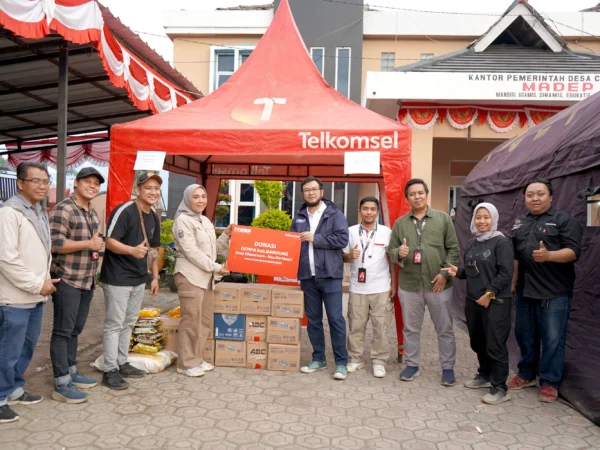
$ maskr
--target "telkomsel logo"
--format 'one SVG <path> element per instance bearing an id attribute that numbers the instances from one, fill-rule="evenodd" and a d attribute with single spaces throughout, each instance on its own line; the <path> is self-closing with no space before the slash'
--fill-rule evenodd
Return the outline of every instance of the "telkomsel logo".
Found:
<path id="1" fill-rule="evenodd" d="M 311 132 L 299 132 L 298 135 L 302 137 L 302 148 L 307 149 L 363 149 L 367 150 L 382 149 L 398 149 L 398 132 L 394 131 L 392 135 L 382 136 L 332 136 L 330 131 L 322 132 L 318 135 L 313 136 Z"/>

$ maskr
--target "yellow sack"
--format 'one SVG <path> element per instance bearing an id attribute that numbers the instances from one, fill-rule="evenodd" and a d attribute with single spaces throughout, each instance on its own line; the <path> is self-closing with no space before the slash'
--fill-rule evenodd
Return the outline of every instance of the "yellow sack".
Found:
<path id="1" fill-rule="evenodd" d="M 140 311 L 139 316 L 141 318 L 154 318 L 161 314 L 161 310 L 158 308 L 145 308 Z"/>

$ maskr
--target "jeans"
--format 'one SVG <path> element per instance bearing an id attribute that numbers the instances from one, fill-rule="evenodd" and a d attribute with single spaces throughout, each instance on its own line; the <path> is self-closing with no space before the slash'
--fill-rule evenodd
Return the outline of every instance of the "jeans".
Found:
<path id="1" fill-rule="evenodd" d="M 510 298 L 493 300 L 487 309 L 468 299 L 465 304 L 465 313 L 466 321 L 469 332 L 471 349 L 477 354 L 479 365 L 478 372 L 480 376 L 489 381 L 493 387 L 508 390 L 506 383 L 509 371 L 509 356 L 507 342 L 511 327 L 511 307 L 512 300 Z"/>
<path id="2" fill-rule="evenodd" d="M 343 295 L 342 288 L 342 279 L 323 279 L 313 277 L 307 280 L 301 280 L 301 288 L 304 293 L 305 310 L 308 322 L 308 335 L 313 348 L 312 361 L 326 362 L 325 351 L 325 341 L 323 325 L 323 305 L 324 303 L 330 328 L 330 332 L 336 365 L 346 365 L 348 361 L 348 354 L 346 346 L 346 324 L 343 314 L 342 299 Z"/>
<path id="3" fill-rule="evenodd" d="M 50 350 L 56 386 L 61 386 L 71 381 L 71 372 L 76 370 L 76 362 L 78 343 L 78 337 L 83 330 L 87 319 L 94 291 L 75 288 L 61 280 L 56 286 L 56 291 L 52 297 L 54 308 L 54 318 Z"/>
<path id="4" fill-rule="evenodd" d="M 103 286 L 105 300 L 106 312 L 104 326 L 103 352 L 104 354 L 104 372 L 109 372 L 118 368 L 126 363 L 128 358 L 128 352 L 131 335 L 139 313 L 144 296 L 145 284 L 134 286 L 117 286 L 105 284 Z"/>
<path id="5" fill-rule="evenodd" d="M 43 310 L 43 303 L 39 303 L 32 309 L 24 309 L 7 306 L 0 306 L 0 406 L 7 404 L 8 398 L 15 399 L 23 394 L 23 387 L 25 380 L 23 376 L 30 363 L 40 334 Z"/>
<path id="6" fill-rule="evenodd" d="M 571 305 L 571 297 L 562 297 L 546 300 L 531 299 L 518 294 L 515 297 L 516 311 L 515 334 L 521 353 L 521 357 L 518 364 L 518 376 L 525 380 L 535 380 L 539 373 L 540 386 L 548 386 L 558 389 L 562 378 L 564 369 L 565 347 L 567 332 L 567 328 Z"/>

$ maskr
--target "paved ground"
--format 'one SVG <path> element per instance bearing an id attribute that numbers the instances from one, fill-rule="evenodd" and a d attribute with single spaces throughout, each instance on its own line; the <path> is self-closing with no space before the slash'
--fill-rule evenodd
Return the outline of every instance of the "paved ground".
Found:
<path id="1" fill-rule="evenodd" d="M 46 310 L 45 325 L 29 375 L 27 389 L 47 397 L 42 403 L 28 407 L 14 407 L 21 415 L 20 422 L 0 426 L 0 450 L 38 449 L 123 449 L 142 450 L 187 448 L 192 449 L 293 449 L 310 448 L 361 449 L 365 448 L 462 450 L 467 449 L 549 449 L 600 449 L 600 429 L 565 404 L 544 405 L 538 402 L 535 388 L 513 394 L 513 401 L 495 407 L 479 403 L 482 392 L 465 389 L 461 384 L 475 373 L 475 360 L 463 331 L 456 328 L 458 344 L 456 373 L 459 383 L 454 388 L 444 388 L 439 383 L 440 374 L 435 336 L 431 322 L 426 322 L 422 343 L 423 353 L 422 375 L 410 384 L 396 379 L 401 367 L 396 362 L 388 364 L 388 377 L 382 380 L 373 378 L 370 366 L 344 381 L 335 381 L 331 378 L 333 367 L 312 375 L 220 368 L 200 379 L 187 378 L 177 374 L 173 367 L 160 374 L 133 381 L 130 390 L 118 392 L 99 386 L 91 390 L 88 404 L 68 405 L 51 400 L 52 380 L 48 352 L 51 306 Z M 102 294 L 98 291 L 86 330 L 80 341 L 80 365 L 88 375 L 95 372 L 88 366 L 101 352 L 101 332 L 104 309 Z M 171 308 L 177 304 L 176 296 L 165 291 L 154 300 L 147 299 L 146 303 Z M 310 344 L 304 331 L 302 362 L 310 361 Z M 390 330 L 390 346 L 395 349 L 395 335 Z M 332 362 L 333 358 L 329 347 L 328 359 Z"/>

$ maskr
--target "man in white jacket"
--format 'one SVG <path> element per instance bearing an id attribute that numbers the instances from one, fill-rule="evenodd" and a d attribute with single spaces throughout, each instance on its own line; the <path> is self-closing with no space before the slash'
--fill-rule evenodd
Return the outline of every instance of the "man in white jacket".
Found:
<path id="1" fill-rule="evenodd" d="M 51 248 L 50 233 L 47 214 L 40 203 L 46 198 L 50 184 L 49 174 L 45 166 L 29 163 L 21 163 L 17 169 L 17 185 L 18 193 L 0 206 L 0 234 L 2 241 L 0 248 L 0 327 L 0 423 L 15 422 L 20 416 L 10 408 L 11 404 L 34 404 L 42 401 L 42 397 L 24 391 L 24 374 L 31 361 L 40 332 L 43 312 L 43 304 L 55 290 L 54 284 L 59 281 L 50 279 Z"/>

